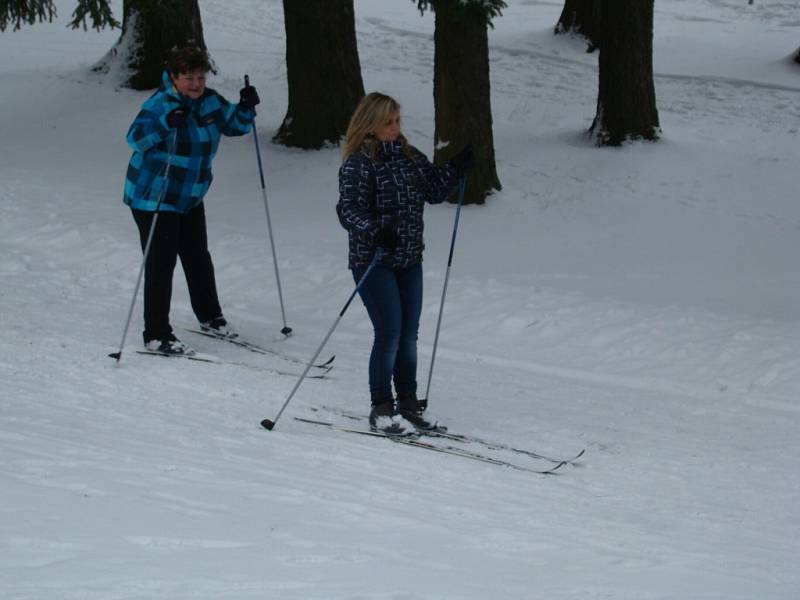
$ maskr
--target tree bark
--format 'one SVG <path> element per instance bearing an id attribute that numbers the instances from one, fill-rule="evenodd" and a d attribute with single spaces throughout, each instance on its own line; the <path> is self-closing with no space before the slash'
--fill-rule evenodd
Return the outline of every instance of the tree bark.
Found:
<path id="1" fill-rule="evenodd" d="M 206 49 L 198 0 L 124 0 L 122 32 L 118 41 L 105 57 L 95 66 L 95 70 L 107 72 L 116 66 L 121 67 L 126 73 L 124 85 L 137 90 L 153 89 L 159 86 L 166 62 L 172 49 L 192 45 Z"/>
<path id="2" fill-rule="evenodd" d="M 277 143 L 307 149 L 316 149 L 328 144 L 337 144 L 346 131 L 349 121 L 358 102 L 365 95 L 357 47 L 353 0 L 283 0 L 286 35 L 286 59 L 289 96 L 287 113 L 274 139 Z"/>
<path id="3" fill-rule="evenodd" d="M 599 63 L 599 89 L 596 116 L 590 130 L 594 133 L 599 145 L 619 145 L 628 139 L 657 140 L 660 131 L 653 78 L 652 56 L 653 52 L 653 20 L 654 0 L 618 0 L 602 3 L 603 32 L 601 37 Z"/>
<path id="4" fill-rule="evenodd" d="M 565 0 L 561 15 L 556 25 L 554 33 L 558 35 L 568 33 L 577 34 L 585 38 L 589 44 L 586 52 L 592 52 L 599 47 L 601 32 L 601 0 Z"/>
<path id="5" fill-rule="evenodd" d="M 435 142 L 434 161 L 438 164 L 444 163 L 468 143 L 472 143 L 476 164 L 468 176 L 464 202 L 483 204 L 488 195 L 502 187 L 496 171 L 491 112 L 487 23 L 485 16 L 475 8 L 464 7 L 456 0 L 438 0 L 436 4 L 434 42 L 435 46 L 434 69 Z"/>

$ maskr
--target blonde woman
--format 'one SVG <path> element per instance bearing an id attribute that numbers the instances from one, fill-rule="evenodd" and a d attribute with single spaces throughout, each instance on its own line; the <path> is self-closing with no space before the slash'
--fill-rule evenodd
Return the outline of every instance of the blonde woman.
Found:
<path id="1" fill-rule="evenodd" d="M 401 130 L 400 106 L 394 99 L 381 93 L 373 92 L 364 97 L 357 107 L 350 121 L 343 150 L 344 160 L 339 171 L 339 199 L 337 211 L 340 222 L 349 234 L 349 266 L 356 282 L 361 279 L 379 247 L 385 252 L 360 289 L 359 293 L 374 327 L 374 339 L 369 362 L 369 387 L 372 407 L 369 420 L 371 429 L 393 435 L 409 435 L 420 429 L 433 429 L 437 423 L 426 418 L 416 394 L 417 340 L 422 301 L 423 212 L 425 203 L 442 203 L 456 187 L 459 179 L 474 163 L 471 148 L 462 149 L 446 166 L 436 167 L 417 149 L 409 145 Z M 397 395 L 393 395 L 392 382 Z"/>

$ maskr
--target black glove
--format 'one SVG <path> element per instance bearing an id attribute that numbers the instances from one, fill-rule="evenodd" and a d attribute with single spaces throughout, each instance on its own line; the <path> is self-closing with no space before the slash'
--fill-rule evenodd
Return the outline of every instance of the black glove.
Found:
<path id="1" fill-rule="evenodd" d="M 246 107 L 251 109 L 260 103 L 260 99 L 257 92 L 255 87 L 248 84 L 240 90 L 240 104 Z"/>
<path id="2" fill-rule="evenodd" d="M 398 243 L 398 236 L 394 229 L 389 227 L 385 227 L 377 232 L 374 238 L 374 241 L 377 247 L 387 250 L 391 250 L 395 249 Z"/>
<path id="3" fill-rule="evenodd" d="M 183 107 L 178 107 L 169 112 L 166 117 L 166 122 L 170 128 L 180 128 L 186 125 L 189 114 L 189 110 Z"/>
<path id="4" fill-rule="evenodd" d="M 463 174 L 472 169 L 475 165 L 475 159 L 472 147 L 472 143 L 470 141 L 464 148 L 454 155 L 450 161 L 451 165 L 462 174 Z"/>

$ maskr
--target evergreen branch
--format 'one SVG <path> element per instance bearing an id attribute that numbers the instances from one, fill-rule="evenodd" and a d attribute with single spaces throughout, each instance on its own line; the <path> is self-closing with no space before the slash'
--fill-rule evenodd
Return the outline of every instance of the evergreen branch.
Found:
<path id="1" fill-rule="evenodd" d="M 502 9 L 507 7 L 505 0 L 412 0 L 412 2 L 417 2 L 417 6 L 421 14 L 429 9 L 435 11 L 438 4 L 444 4 L 446 1 L 452 4 L 459 5 L 465 10 L 478 10 L 490 27 L 494 18 L 502 15 Z"/>
<path id="2" fill-rule="evenodd" d="M 0 32 L 5 31 L 9 24 L 13 23 L 13 30 L 16 31 L 20 29 L 22 24 L 33 24 L 46 21 L 52 22 L 57 13 L 53 0 L 0 0 Z"/>
<path id="3" fill-rule="evenodd" d="M 104 27 L 119 28 L 120 24 L 113 16 L 108 0 L 79 0 L 78 5 L 73 13 L 72 18 L 68 26 L 74 29 L 82 27 L 85 32 L 87 29 L 87 16 L 91 18 L 91 27 L 98 31 Z"/>

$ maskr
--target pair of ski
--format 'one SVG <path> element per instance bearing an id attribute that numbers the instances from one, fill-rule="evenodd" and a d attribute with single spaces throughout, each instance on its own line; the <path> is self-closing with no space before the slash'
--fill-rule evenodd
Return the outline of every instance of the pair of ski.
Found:
<path id="1" fill-rule="evenodd" d="M 437 452 L 458 456 L 469 459 L 526 472 L 545 475 L 554 474 L 565 465 L 574 464 L 585 453 L 585 449 L 570 458 L 561 459 L 547 456 L 535 452 L 472 436 L 450 433 L 443 426 L 432 430 L 420 430 L 415 436 L 393 436 L 380 432 L 345 426 L 325 421 L 300 417 L 293 417 L 298 421 L 324 427 L 341 432 L 385 438 L 391 441 Z M 420 438 L 424 437 L 441 438 L 468 444 L 482 445 L 488 450 L 504 450 L 551 463 L 549 467 L 540 469 L 523 466 L 459 446 L 435 444 Z M 323 407 L 314 411 L 327 411 L 351 420 L 364 421 L 366 417 L 327 407 Z"/>
<path id="2" fill-rule="evenodd" d="M 171 354 L 160 352 L 156 350 L 139 349 L 136 353 L 173 358 L 181 358 L 208 363 L 223 365 L 230 365 L 264 371 L 282 375 L 297 377 L 301 373 L 274 368 L 253 365 L 243 362 L 222 360 L 212 355 L 193 352 L 185 354 Z M 241 339 L 237 336 L 224 336 L 208 331 L 186 327 L 185 330 L 190 332 L 230 343 L 237 346 L 258 354 L 273 356 L 288 362 L 305 366 L 306 364 L 300 359 Z M 325 378 L 332 368 L 335 355 L 332 355 L 329 359 L 321 363 L 317 363 L 312 366 L 320 371 L 307 377 L 319 379 Z"/>
<path id="3" fill-rule="evenodd" d="M 527 456 L 531 458 L 556 463 L 574 463 L 585 454 L 585 449 L 568 458 L 557 458 L 525 449 L 519 448 L 500 442 L 487 440 L 477 436 L 453 433 L 449 432 L 446 427 L 438 427 L 431 430 L 420 430 L 419 433 L 424 436 L 444 438 L 468 444 L 474 444 L 483 446 L 489 450 L 495 450 L 506 451 Z M 364 415 L 356 414 L 333 407 L 323 405 L 318 408 L 311 408 L 316 412 L 326 411 L 351 420 L 358 421 L 367 419 Z"/>

